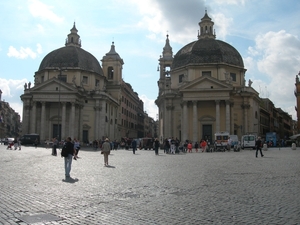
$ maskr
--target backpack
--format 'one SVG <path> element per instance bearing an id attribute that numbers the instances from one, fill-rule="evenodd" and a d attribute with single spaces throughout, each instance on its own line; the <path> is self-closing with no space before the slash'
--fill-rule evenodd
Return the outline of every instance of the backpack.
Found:
<path id="1" fill-rule="evenodd" d="M 68 150 L 66 144 L 64 144 L 61 151 L 61 157 L 68 157 Z"/>

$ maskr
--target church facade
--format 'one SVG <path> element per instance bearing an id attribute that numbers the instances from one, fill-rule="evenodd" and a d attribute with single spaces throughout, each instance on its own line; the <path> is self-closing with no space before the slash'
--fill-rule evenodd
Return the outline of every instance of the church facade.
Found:
<path id="1" fill-rule="evenodd" d="M 245 77 L 246 70 L 244 67 L 243 59 L 239 53 L 234 47 L 223 41 L 217 40 L 213 27 L 214 23 L 206 13 L 199 23 L 198 40 L 192 42 L 184 46 L 173 56 L 168 35 L 162 54 L 159 59 L 159 70 L 160 76 L 158 82 L 159 94 L 155 102 L 159 109 L 158 133 L 161 141 L 166 138 L 178 138 L 183 141 L 188 140 L 195 142 L 203 139 L 211 141 L 214 141 L 214 133 L 227 131 L 231 134 L 236 134 L 240 137 L 247 133 L 259 133 L 259 123 L 260 113 L 259 106 L 260 100 L 257 92 L 251 86 L 251 80 L 246 86 Z"/>
<path id="2" fill-rule="evenodd" d="M 36 133 L 39 134 L 41 140 L 51 140 L 54 136 L 64 140 L 68 136 L 78 139 L 83 142 L 89 142 L 107 137 L 112 140 L 119 140 L 123 137 L 134 137 L 143 136 L 143 103 L 136 92 L 132 89 L 131 85 L 125 82 L 122 77 L 123 60 L 115 50 L 115 46 L 113 42 L 110 50 L 102 59 L 102 68 L 99 62 L 93 55 L 81 48 L 81 40 L 74 22 L 74 25 L 66 40 L 65 47 L 59 48 L 47 54 L 41 62 L 38 70 L 34 76 L 35 80 L 32 88 L 30 83 L 24 85 L 24 94 L 20 96 L 23 103 L 23 115 L 22 134 Z"/>

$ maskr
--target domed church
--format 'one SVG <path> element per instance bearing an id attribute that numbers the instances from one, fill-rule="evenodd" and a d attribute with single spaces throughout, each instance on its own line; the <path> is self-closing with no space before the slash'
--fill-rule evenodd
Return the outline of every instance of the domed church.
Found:
<path id="1" fill-rule="evenodd" d="M 214 23 L 205 10 L 205 14 L 199 23 L 198 40 L 192 42 L 184 46 L 173 56 L 168 34 L 162 54 L 159 59 L 159 69 L 160 77 L 158 81 L 159 94 L 155 102 L 159 109 L 159 136 L 161 141 L 166 138 L 177 137 L 182 141 L 189 140 L 193 142 L 199 141 L 202 139 L 208 140 L 212 143 L 216 132 L 226 132 L 240 136 L 247 133 L 258 133 L 259 125 L 259 104 L 260 100 L 258 94 L 251 86 L 251 80 L 246 87 L 245 80 L 245 76 L 246 70 L 241 56 L 235 48 L 227 43 L 216 39 L 216 35 L 213 27 Z"/>
<path id="2" fill-rule="evenodd" d="M 115 50 L 115 46 L 113 42 L 110 50 L 102 59 L 102 68 L 99 62 L 93 55 L 81 48 L 81 40 L 74 23 L 73 27 L 65 42 L 65 47 L 59 48 L 47 54 L 41 62 L 38 70 L 35 74 L 34 86 L 32 88 L 30 83 L 24 85 L 24 94 L 20 96 L 23 103 L 23 117 L 22 134 L 36 133 L 40 135 L 41 141 L 50 140 L 54 137 L 58 137 L 59 140 L 64 139 L 69 136 L 78 139 L 83 142 L 89 143 L 95 140 L 100 140 L 107 136 L 110 140 L 119 140 L 123 137 L 136 137 L 143 136 L 143 103 L 131 86 L 122 79 L 122 74 L 123 60 Z"/>

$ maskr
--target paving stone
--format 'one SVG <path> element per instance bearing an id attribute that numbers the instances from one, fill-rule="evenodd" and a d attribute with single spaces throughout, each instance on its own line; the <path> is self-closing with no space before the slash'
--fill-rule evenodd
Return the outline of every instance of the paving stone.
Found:
<path id="1" fill-rule="evenodd" d="M 72 163 L 71 177 L 75 178 L 74 182 L 64 182 L 64 158 L 51 156 L 51 149 L 23 147 L 21 151 L 6 150 L 5 146 L 0 145 L 1 156 L 0 161 L 0 224 L 27 224 L 21 219 L 27 216 L 41 214 L 53 215 L 61 220 L 37 222 L 40 224 L 147 224 L 300 224 L 300 198 L 299 194 L 300 186 L 300 149 L 294 150 L 290 148 L 274 148 L 264 152 L 265 157 L 255 158 L 255 150 L 244 150 L 240 152 L 191 153 L 175 155 L 167 155 L 160 151 L 160 156 L 155 156 L 154 151 L 138 150 L 134 156 L 131 151 L 123 150 L 112 151 L 109 160 L 110 167 L 104 167 L 103 155 L 96 151 L 83 147 L 79 153 L 80 158 Z"/>

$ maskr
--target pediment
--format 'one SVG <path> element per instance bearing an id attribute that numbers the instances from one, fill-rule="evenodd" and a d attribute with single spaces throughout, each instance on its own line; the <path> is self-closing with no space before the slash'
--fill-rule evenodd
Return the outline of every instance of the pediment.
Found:
<path id="1" fill-rule="evenodd" d="M 61 81 L 55 78 L 48 80 L 45 82 L 39 84 L 30 89 L 31 92 L 53 92 L 58 90 L 63 93 L 64 92 L 72 92 L 77 91 L 75 87 L 72 84 Z"/>
<path id="2" fill-rule="evenodd" d="M 201 77 L 195 80 L 184 85 L 180 88 L 180 91 L 190 90 L 188 91 L 195 90 L 225 90 L 232 89 L 232 85 L 229 84 L 224 81 L 221 81 L 214 78 L 205 76 L 206 77 Z"/>

